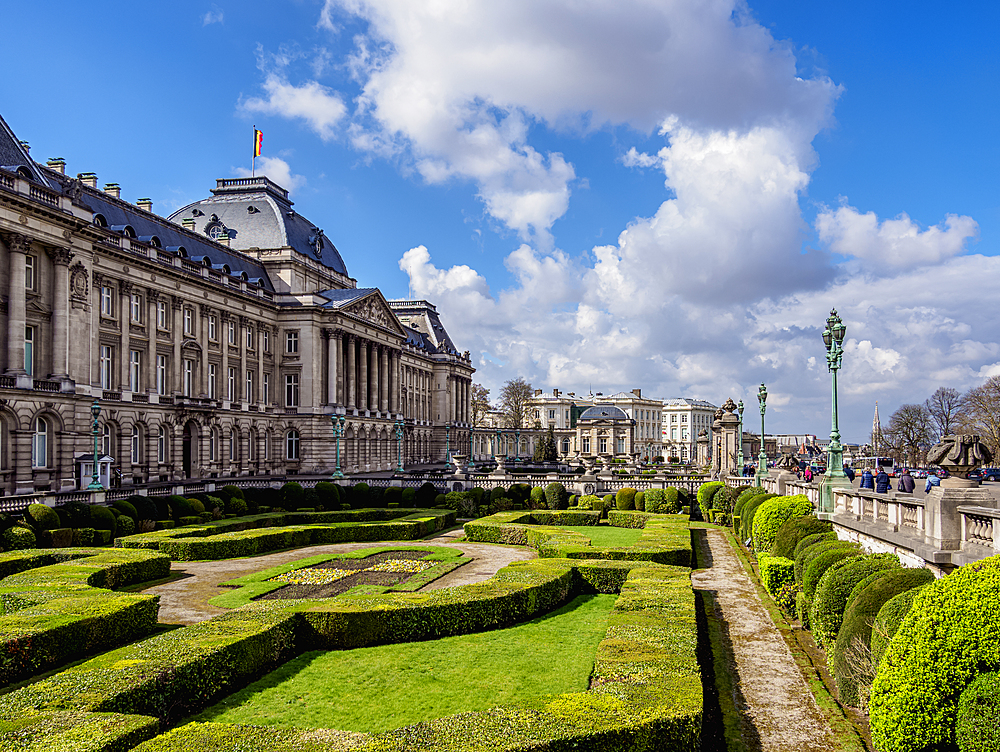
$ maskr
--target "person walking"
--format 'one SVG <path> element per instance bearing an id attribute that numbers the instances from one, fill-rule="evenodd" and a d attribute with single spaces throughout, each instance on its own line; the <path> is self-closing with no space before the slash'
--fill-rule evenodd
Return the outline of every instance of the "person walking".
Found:
<path id="1" fill-rule="evenodd" d="M 845 476 L 853 483 L 855 479 L 856 475 L 851 465 L 845 464 L 843 468 Z"/>
<path id="2" fill-rule="evenodd" d="M 925 486 L 925 493 L 929 493 L 934 487 L 940 486 L 940 480 L 939 476 L 935 473 L 932 472 L 928 474 Z"/>
<path id="3" fill-rule="evenodd" d="M 897 489 L 901 492 L 909 494 L 913 494 L 915 487 L 915 482 L 908 469 L 903 469 L 898 484 Z"/>
<path id="4" fill-rule="evenodd" d="M 867 468 L 863 470 L 860 487 L 862 489 L 874 490 L 874 479 L 870 469 Z"/>
<path id="5" fill-rule="evenodd" d="M 884 494 L 888 492 L 890 485 L 890 480 L 888 475 L 883 468 L 880 468 L 879 473 L 876 475 L 874 480 L 875 484 L 875 493 Z"/>
<path id="6" fill-rule="evenodd" d="M 804 475 L 803 475 L 805 482 L 812 482 L 813 478 L 813 473 L 811 467 L 807 466 L 804 471 Z"/>

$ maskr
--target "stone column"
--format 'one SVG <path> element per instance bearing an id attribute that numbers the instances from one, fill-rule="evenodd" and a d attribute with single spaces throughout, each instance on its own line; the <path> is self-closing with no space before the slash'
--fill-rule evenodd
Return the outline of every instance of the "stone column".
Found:
<path id="1" fill-rule="evenodd" d="M 368 342 L 362 339 L 360 342 L 359 353 L 360 368 L 358 390 L 358 409 L 364 411 L 368 409 Z"/>
<path id="2" fill-rule="evenodd" d="M 240 352 L 240 361 L 236 378 L 236 396 L 243 395 L 242 400 L 249 401 L 249 394 L 246 393 L 246 373 L 249 369 L 249 356 L 247 348 L 246 334 L 246 330 L 250 325 L 250 318 L 243 316 L 239 316 L 239 330 L 237 334 Z"/>
<path id="3" fill-rule="evenodd" d="M 172 329 L 171 333 L 173 346 L 173 362 L 171 366 L 173 391 L 178 394 L 182 393 L 183 377 L 181 350 L 182 338 L 183 338 L 181 312 L 183 302 L 183 298 L 177 295 L 171 295 L 172 319 Z"/>
<path id="4" fill-rule="evenodd" d="M 373 412 L 377 411 L 379 407 L 378 396 L 378 379 L 379 375 L 378 366 L 378 344 L 373 342 L 369 344 L 369 372 L 368 395 L 368 408 Z"/>
<path id="5" fill-rule="evenodd" d="M 146 366 L 147 378 L 147 392 L 153 394 L 156 390 L 156 367 L 157 345 L 157 304 L 159 297 L 159 292 L 152 288 L 147 288 L 147 331 L 149 340 Z"/>
<path id="6" fill-rule="evenodd" d="M 265 355 L 263 341 L 264 343 L 264 332 L 267 327 L 267 324 L 261 324 L 257 329 L 256 333 L 257 341 L 257 353 L 258 357 L 257 368 L 257 403 L 263 403 L 264 373 Z M 258 433 L 257 448 L 257 456 L 258 460 L 263 459 L 260 450 L 260 436 Z"/>
<path id="7" fill-rule="evenodd" d="M 4 237 L 8 249 L 9 269 L 8 302 L 8 334 L 7 373 L 14 375 L 24 374 L 25 312 L 25 274 L 26 256 L 30 249 L 30 238 L 17 234 L 11 234 Z"/>
<path id="8" fill-rule="evenodd" d="M 352 410 L 356 409 L 357 402 L 356 391 L 356 339 L 355 335 L 351 334 L 346 337 L 347 348 L 346 357 L 347 365 L 345 374 L 347 399 L 347 407 Z"/>
<path id="9" fill-rule="evenodd" d="M 388 362 L 389 352 L 388 348 L 381 346 L 379 350 L 379 410 L 384 414 L 388 413 L 389 409 L 389 371 Z"/>
<path id="10" fill-rule="evenodd" d="M 326 386 L 323 402 L 330 405 L 335 404 L 336 362 L 335 341 L 333 338 L 333 331 L 328 328 L 321 328 L 321 337 L 325 341 L 326 353 Z"/>
<path id="11" fill-rule="evenodd" d="M 233 317 L 228 311 L 222 310 L 220 313 L 220 339 L 222 360 L 217 381 L 217 396 L 220 401 L 228 399 L 229 342 L 228 335 L 228 330 L 229 324 Z M 275 383 L 274 388 L 280 392 L 281 384 Z"/>
<path id="12" fill-rule="evenodd" d="M 93 301 L 92 318 L 93 323 L 91 349 L 91 375 L 90 382 L 93 387 L 100 387 L 101 382 L 100 375 L 100 338 L 101 306 L 101 298 L 104 276 L 101 272 L 92 271 L 92 293 L 94 297 Z"/>
<path id="13" fill-rule="evenodd" d="M 198 339 L 202 349 L 201 361 L 199 368 L 199 385 L 198 390 L 201 397 L 208 398 L 208 379 L 209 363 L 208 359 L 209 349 L 208 326 L 207 320 L 212 310 L 207 306 L 202 304 L 198 306 L 199 316 L 198 327 L 199 325 Z"/>
<path id="14" fill-rule="evenodd" d="M 120 345 L 118 356 L 119 363 L 118 376 L 120 390 L 127 390 L 129 386 L 130 341 L 131 295 L 133 288 L 133 283 L 127 280 L 122 280 L 119 285 L 119 302 Z"/>
<path id="15" fill-rule="evenodd" d="M 68 248 L 50 247 L 47 252 L 55 267 L 55 275 L 53 293 L 54 306 L 52 324 L 53 347 L 52 370 L 52 378 L 68 378 L 69 300 L 70 295 L 68 267 L 74 255 Z"/>

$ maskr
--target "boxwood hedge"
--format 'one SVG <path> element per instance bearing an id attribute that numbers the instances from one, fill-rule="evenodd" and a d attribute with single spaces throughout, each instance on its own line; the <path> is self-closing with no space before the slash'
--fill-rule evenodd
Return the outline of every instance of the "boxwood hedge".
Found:
<path id="1" fill-rule="evenodd" d="M 960 752 L 1000 752 L 1000 671 L 981 673 L 962 693 L 958 702 L 956 736 Z"/>
<path id="2" fill-rule="evenodd" d="M 807 551 L 801 585 L 807 601 L 811 608 L 817 586 L 828 568 L 836 562 L 848 557 L 861 556 L 861 550 L 856 544 L 831 542 L 827 544 L 820 544 Z M 812 618 L 812 612 L 810 612 L 810 622 Z"/>
<path id="3" fill-rule="evenodd" d="M 892 639 L 910 610 L 917 593 L 923 585 L 918 585 L 889 599 L 879 610 L 873 625 L 871 640 L 872 666 L 877 669 Z"/>
<path id="4" fill-rule="evenodd" d="M 791 518 L 799 517 L 811 514 L 813 510 L 812 502 L 804 495 L 776 497 L 767 500 L 759 506 L 753 516 L 752 533 L 754 551 L 770 553 L 778 530 L 784 522 Z"/>
<path id="5" fill-rule="evenodd" d="M 696 497 L 698 506 L 701 512 L 703 520 L 708 520 L 708 510 L 711 509 L 711 500 L 715 493 L 726 485 L 721 481 L 710 481 L 700 485 L 697 491 Z"/>
<path id="6" fill-rule="evenodd" d="M 751 486 L 742 490 L 733 506 L 733 515 L 740 515 L 745 504 L 753 497 L 766 494 L 765 489 L 760 486 Z"/>
<path id="7" fill-rule="evenodd" d="M 841 626 L 849 597 L 855 586 L 870 575 L 881 570 L 900 569 L 899 558 L 894 554 L 864 554 L 859 556 L 845 558 L 831 564 L 823 574 L 817 585 L 810 612 L 810 623 L 814 638 L 819 645 L 826 648 L 828 660 L 832 668 L 834 652 L 833 646 Z"/>
<path id="8" fill-rule="evenodd" d="M 781 587 L 785 585 L 794 584 L 794 562 L 787 558 L 777 557 L 761 551 L 757 556 L 762 584 L 771 596 L 775 597 Z"/>
<path id="9" fill-rule="evenodd" d="M 872 737 L 876 748 L 909 751 L 951 747 L 956 744 L 956 709 L 960 695 L 979 672 L 1000 669 L 1000 559 L 999 555 L 963 566 L 946 577 L 936 580 L 920 589 L 908 614 L 893 638 L 879 668 L 871 691 L 870 710 Z"/>
<path id="10" fill-rule="evenodd" d="M 807 515 L 792 517 L 786 520 L 777 530 L 771 550 L 772 555 L 794 560 L 795 552 L 798 543 L 809 535 L 832 532 L 832 526 L 830 522 L 820 520 L 811 514 Z"/>
<path id="11" fill-rule="evenodd" d="M 757 511 L 763 503 L 777 496 L 776 494 L 765 494 L 752 497 L 743 507 L 741 514 L 739 537 L 741 542 L 745 542 L 752 539 L 752 526 L 754 517 Z"/>
<path id="12" fill-rule="evenodd" d="M 793 559 L 795 563 L 795 577 L 797 582 L 802 583 L 803 569 L 809 559 L 821 550 L 825 550 L 829 544 L 844 543 L 838 539 L 836 533 L 832 532 L 806 536 L 796 547 Z M 823 545 L 821 549 L 815 547 Z"/>
<path id="13" fill-rule="evenodd" d="M 870 684 L 873 675 L 862 675 L 859 671 L 862 665 L 867 672 L 866 662 L 877 665 L 874 661 L 864 661 L 865 655 L 871 655 L 870 647 L 874 622 L 880 610 L 889 600 L 903 592 L 927 583 L 934 579 L 933 573 L 926 569 L 903 568 L 882 571 L 864 580 L 852 592 L 833 650 L 833 668 L 840 700 L 849 706 L 857 706 L 861 699 L 859 693 L 860 683 Z M 858 588 L 865 583 L 869 583 L 859 593 Z"/>

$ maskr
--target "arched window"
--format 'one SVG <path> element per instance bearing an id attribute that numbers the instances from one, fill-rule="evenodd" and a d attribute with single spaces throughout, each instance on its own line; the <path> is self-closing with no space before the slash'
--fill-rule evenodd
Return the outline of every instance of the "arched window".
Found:
<path id="1" fill-rule="evenodd" d="M 48 467 L 49 450 L 50 440 L 50 429 L 48 421 L 45 418 L 39 417 L 35 420 L 32 436 L 32 468 L 43 468 Z"/>
<path id="2" fill-rule="evenodd" d="M 236 459 L 236 451 L 238 439 L 238 433 L 235 428 L 229 435 L 228 440 L 228 458 L 230 462 L 234 462 Z"/>
<path id="3" fill-rule="evenodd" d="M 141 461 L 140 431 L 139 427 L 136 423 L 132 428 L 131 435 L 130 446 L 131 464 L 139 464 Z"/>
<path id="4" fill-rule="evenodd" d="M 299 460 L 299 446 L 300 438 L 297 430 L 291 429 L 286 435 L 285 443 L 286 445 L 286 460 Z"/>
<path id="5" fill-rule="evenodd" d="M 257 432 L 255 429 L 251 429 L 248 433 L 247 456 L 249 462 L 254 462 L 257 458 Z"/>
<path id="6" fill-rule="evenodd" d="M 167 462 L 167 434 L 164 426 L 160 425 L 158 429 L 157 440 L 157 462 L 163 464 Z"/>
<path id="7" fill-rule="evenodd" d="M 271 456 L 271 444 L 272 438 L 270 430 L 265 431 L 264 444 L 264 460 L 270 460 Z"/>
<path id="8" fill-rule="evenodd" d="M 569 439 L 563 439 L 562 444 L 562 454 L 568 454 L 570 450 L 570 443 Z"/>

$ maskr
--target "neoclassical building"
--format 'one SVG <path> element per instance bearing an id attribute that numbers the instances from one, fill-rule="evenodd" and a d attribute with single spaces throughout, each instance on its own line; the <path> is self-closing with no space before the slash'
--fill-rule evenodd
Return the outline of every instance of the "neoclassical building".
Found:
<path id="1" fill-rule="evenodd" d="M 336 464 L 335 423 L 342 432 L 340 461 L 346 473 L 392 469 L 401 454 L 404 464 L 444 461 L 446 446 L 469 446 L 472 362 L 450 339 L 434 306 L 426 301 L 386 300 L 376 287 L 357 287 L 336 247 L 319 227 L 295 211 L 286 191 L 265 177 L 218 180 L 210 196 L 164 218 L 154 213 L 151 200 L 124 201 L 117 183 L 100 188 L 93 172 L 70 177 L 61 158 L 38 164 L 0 118 L 0 268 L 5 272 L 0 309 L 0 491 L 7 494 L 74 488 L 79 482 L 79 456 L 93 451 L 91 404 L 99 401 L 98 449 L 114 459 L 115 474 L 125 484 L 205 477 L 330 473 Z"/>

